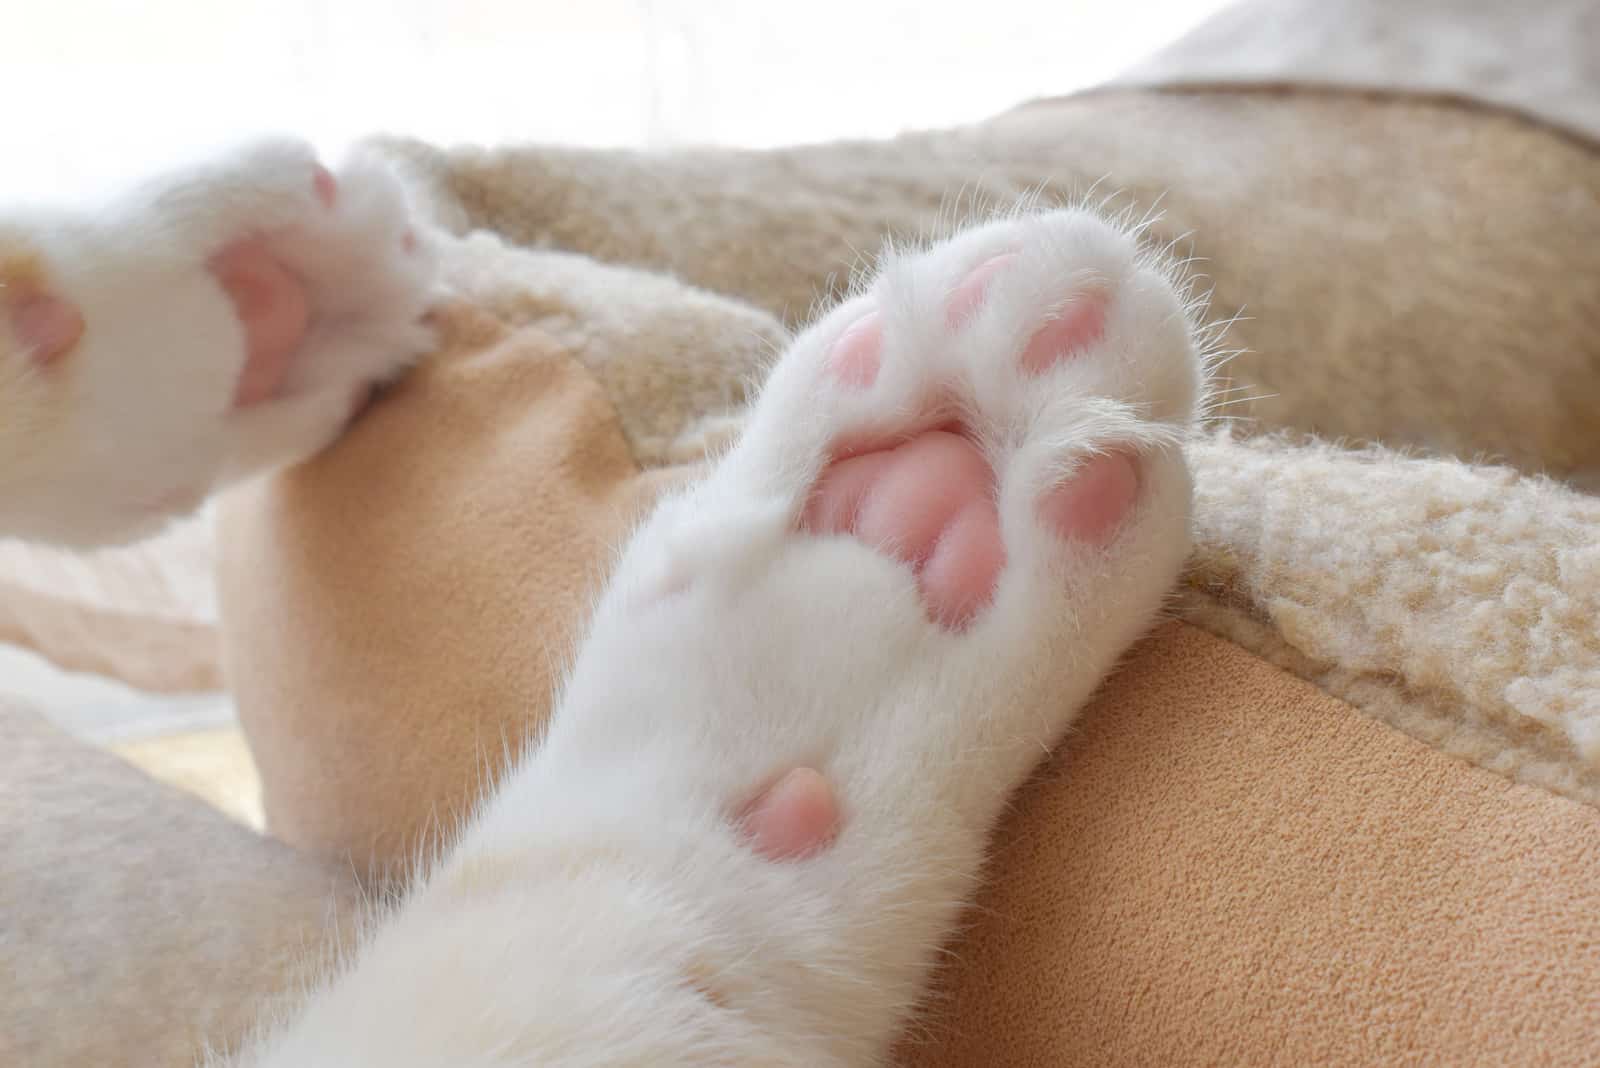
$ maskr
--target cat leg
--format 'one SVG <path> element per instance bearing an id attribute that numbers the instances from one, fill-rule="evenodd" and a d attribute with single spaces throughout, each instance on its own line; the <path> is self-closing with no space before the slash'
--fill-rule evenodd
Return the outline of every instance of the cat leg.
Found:
<path id="1" fill-rule="evenodd" d="M 425 234 L 416 230 L 400 182 L 377 160 L 356 155 L 336 173 L 323 167 L 303 144 L 273 141 L 149 182 L 101 210 L 0 217 L 0 532 L 72 544 L 115 542 L 147 534 L 227 482 L 305 458 L 335 437 L 373 386 L 388 381 L 429 348 L 432 337 L 421 319 L 434 295 L 435 257 Z"/>

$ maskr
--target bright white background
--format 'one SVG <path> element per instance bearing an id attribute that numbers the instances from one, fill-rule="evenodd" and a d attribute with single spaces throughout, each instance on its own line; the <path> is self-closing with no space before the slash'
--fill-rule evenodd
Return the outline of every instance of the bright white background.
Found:
<path id="1" fill-rule="evenodd" d="M 293 132 L 332 152 L 365 133 L 405 133 L 441 142 L 530 140 L 588 145 L 663 147 L 696 143 L 760 146 L 852 136 L 879 136 L 978 119 L 1032 97 L 1066 93 L 1110 77 L 1213 13 L 1223 0 L 786 0 L 181 0 L 0 0 L 0 203 L 76 197 L 253 132 Z M 20 694 L 105 737 L 137 720 L 212 718 L 221 703 L 146 699 L 101 681 L 66 676 L 35 658 L 0 646 L 0 693 Z"/>
<path id="2" fill-rule="evenodd" d="M 1222 6 L 1219 0 L 812 0 L 769 4 L 760 0 L 0 0 L 0 99 L 5 101 L 0 197 L 78 191 L 89 181 L 143 171 L 207 145 L 255 131 L 295 131 L 332 150 L 362 134 L 388 130 L 443 141 L 541 140 L 590 145 L 668 146 L 696 142 L 761 145 L 898 131 L 980 118 L 1032 96 L 1064 93 L 1109 77 Z"/>

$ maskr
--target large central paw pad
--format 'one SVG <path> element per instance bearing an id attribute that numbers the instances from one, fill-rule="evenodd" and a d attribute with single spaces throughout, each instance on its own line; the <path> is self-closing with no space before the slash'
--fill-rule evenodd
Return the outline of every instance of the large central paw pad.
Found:
<path id="1" fill-rule="evenodd" d="M 981 429 L 956 418 L 898 440 L 845 446 L 826 467 L 803 511 L 800 528 L 812 534 L 847 534 L 913 568 L 930 617 L 952 630 L 964 626 L 991 601 L 1006 559 L 995 469 L 980 443 Z M 1110 450 L 1089 455 L 1040 498 L 1040 519 L 1060 536 L 1101 546 L 1110 540 L 1139 493 L 1138 457 L 1129 451 Z M 1059 294 L 1045 307 L 1012 360 L 1012 370 L 1021 378 L 1036 378 L 1104 343 L 1109 297 L 1102 285 L 1077 285 Z M 828 374 L 845 390 L 870 390 L 878 380 L 888 339 L 883 315 L 875 306 L 853 320 L 827 349 L 824 359 Z M 1009 272 L 1025 270 L 1014 250 L 989 257 L 958 280 L 944 303 L 943 327 L 953 339 L 984 312 L 991 288 Z"/>

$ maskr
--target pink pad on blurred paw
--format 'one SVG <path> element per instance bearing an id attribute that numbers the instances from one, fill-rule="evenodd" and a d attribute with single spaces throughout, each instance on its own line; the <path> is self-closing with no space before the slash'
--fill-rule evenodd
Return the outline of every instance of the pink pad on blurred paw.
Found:
<path id="1" fill-rule="evenodd" d="M 9 305 L 9 325 L 15 339 L 26 352 L 28 358 L 37 364 L 46 365 L 69 353 L 82 337 L 86 325 L 80 311 L 68 301 L 46 294 L 28 294 Z"/>

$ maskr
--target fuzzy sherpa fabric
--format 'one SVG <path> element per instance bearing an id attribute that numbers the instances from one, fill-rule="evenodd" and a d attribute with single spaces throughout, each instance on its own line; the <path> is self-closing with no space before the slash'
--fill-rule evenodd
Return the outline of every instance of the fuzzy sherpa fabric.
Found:
<path id="1" fill-rule="evenodd" d="M 1240 441 L 1221 436 L 1195 448 L 1198 548 L 1188 583 L 1193 619 L 1244 644 L 1443 751 L 1530 783 L 1600 806 L 1600 514 L 1600 500 L 1551 481 L 1503 468 L 1407 457 L 1380 449 L 1355 450 L 1269 438 Z"/>

